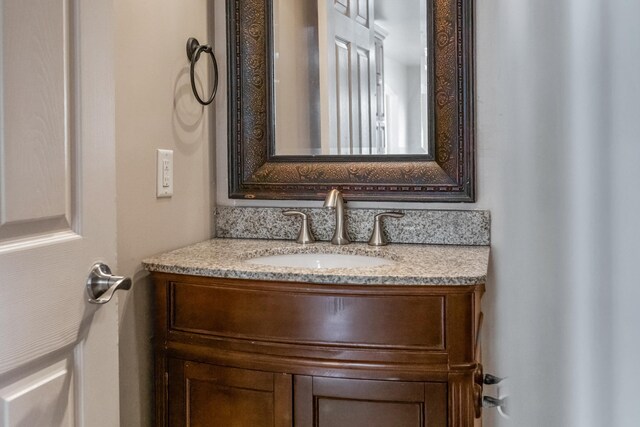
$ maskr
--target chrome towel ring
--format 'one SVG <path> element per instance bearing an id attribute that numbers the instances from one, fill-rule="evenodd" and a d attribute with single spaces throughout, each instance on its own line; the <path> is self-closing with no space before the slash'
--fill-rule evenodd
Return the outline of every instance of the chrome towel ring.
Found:
<path id="1" fill-rule="evenodd" d="M 216 95 L 218 86 L 218 68 L 216 58 L 210 45 L 200 45 L 197 39 L 193 38 L 189 38 L 186 45 L 187 57 L 190 62 L 190 80 L 192 89 L 195 97 L 199 103 L 205 106 L 211 104 Z M 195 63 L 199 60 L 201 53 L 208 53 L 211 57 L 213 65 L 213 72 L 214 76 L 212 93 L 210 97 L 207 101 L 203 101 L 197 91 L 195 83 Z"/>

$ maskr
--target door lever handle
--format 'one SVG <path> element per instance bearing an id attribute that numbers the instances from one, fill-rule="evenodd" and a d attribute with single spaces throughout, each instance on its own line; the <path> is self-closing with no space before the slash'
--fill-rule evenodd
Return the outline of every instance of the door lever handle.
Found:
<path id="1" fill-rule="evenodd" d="M 103 263 L 95 263 L 92 268 L 86 283 L 86 288 L 88 296 L 88 302 L 95 304 L 105 304 L 111 300 L 115 292 L 119 289 L 128 290 L 131 288 L 132 282 L 129 277 L 119 276 L 112 275 L 109 267 Z"/>
<path id="2" fill-rule="evenodd" d="M 483 378 L 483 383 L 486 385 L 495 385 L 500 383 L 505 379 L 493 375 L 491 374 L 485 374 Z"/>

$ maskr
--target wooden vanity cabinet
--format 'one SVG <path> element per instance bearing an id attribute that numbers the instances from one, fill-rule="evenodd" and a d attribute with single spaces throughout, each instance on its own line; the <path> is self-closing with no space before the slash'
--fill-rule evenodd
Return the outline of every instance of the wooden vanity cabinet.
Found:
<path id="1" fill-rule="evenodd" d="M 155 358 L 157 426 L 295 427 L 465 427 L 478 426 L 481 372 L 477 339 L 481 319 L 480 300 L 485 286 L 407 286 L 337 285 L 211 278 L 153 272 L 156 314 Z"/>

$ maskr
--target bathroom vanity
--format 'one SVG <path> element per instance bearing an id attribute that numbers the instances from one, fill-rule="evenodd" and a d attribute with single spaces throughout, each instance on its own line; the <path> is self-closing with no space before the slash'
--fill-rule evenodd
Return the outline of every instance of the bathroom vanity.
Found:
<path id="1" fill-rule="evenodd" d="M 488 246 L 393 245 L 375 249 L 359 243 L 338 247 L 323 243 L 302 246 L 287 241 L 215 239 L 145 260 L 145 267 L 153 273 L 156 314 L 155 351 L 157 426 L 325 426 L 329 427 L 388 426 L 466 427 L 479 425 L 482 375 L 478 337 L 482 321 L 480 303 L 486 277 L 489 252 Z M 393 263 L 374 267 L 318 269 L 251 264 L 246 260 L 267 255 L 286 255 L 306 252 L 355 255 L 389 259 Z"/>

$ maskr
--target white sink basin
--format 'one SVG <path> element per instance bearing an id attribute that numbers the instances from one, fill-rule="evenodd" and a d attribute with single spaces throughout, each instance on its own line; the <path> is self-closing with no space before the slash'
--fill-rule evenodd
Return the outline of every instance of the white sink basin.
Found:
<path id="1" fill-rule="evenodd" d="M 258 257 L 246 260 L 247 263 L 280 267 L 304 268 L 319 269 L 371 267 L 394 264 L 392 260 L 370 256 L 346 254 L 304 253 L 298 254 L 275 255 Z"/>

